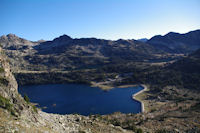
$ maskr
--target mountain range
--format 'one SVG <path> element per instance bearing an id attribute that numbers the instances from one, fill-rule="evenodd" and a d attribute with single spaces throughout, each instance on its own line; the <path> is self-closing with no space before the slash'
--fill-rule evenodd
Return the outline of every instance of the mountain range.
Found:
<path id="1" fill-rule="evenodd" d="M 148 40 L 143 41 L 134 39 L 126 40 L 121 39 L 114 41 L 101 39 L 91 38 L 86 38 L 74 39 L 67 35 L 63 35 L 50 41 L 44 41 L 44 40 L 35 42 L 24 39 L 17 36 L 13 34 L 4 35 L 0 37 L 0 43 L 5 50 L 7 54 L 11 61 L 11 65 L 15 71 L 28 70 L 35 70 L 39 71 L 44 70 L 75 70 L 80 69 L 95 68 L 111 64 L 115 64 L 131 62 L 144 62 L 164 60 L 173 60 L 178 58 L 184 54 L 188 54 L 200 48 L 200 30 L 196 30 L 183 34 L 175 33 L 171 32 L 163 36 L 155 36 Z"/>

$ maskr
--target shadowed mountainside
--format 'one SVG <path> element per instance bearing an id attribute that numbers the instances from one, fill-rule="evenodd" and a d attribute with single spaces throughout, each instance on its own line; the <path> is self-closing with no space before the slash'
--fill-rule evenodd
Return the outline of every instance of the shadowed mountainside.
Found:
<path id="1" fill-rule="evenodd" d="M 68 70 L 89 69 L 100 68 L 98 67 L 114 64 L 127 64 L 127 62 L 153 62 L 165 60 L 168 61 L 176 59 L 183 55 L 180 54 L 190 53 L 194 51 L 200 47 L 200 30 L 196 30 L 183 34 L 175 33 L 171 32 L 164 36 L 155 36 L 146 42 L 139 41 L 135 40 L 125 40 L 121 39 L 114 41 L 101 39 L 91 38 L 86 38 L 74 39 L 66 35 L 61 36 L 51 41 L 42 41 L 34 42 L 26 40 L 17 36 L 13 34 L 9 34 L 6 36 L 0 36 L 0 43 L 5 50 L 6 53 L 10 59 L 11 65 L 14 71 L 31 71 Z"/>
<path id="2" fill-rule="evenodd" d="M 146 42 L 157 48 L 163 50 L 167 52 L 174 53 L 190 53 L 200 48 L 200 30 L 196 30 L 183 34 L 176 33 L 174 32 L 170 32 L 167 34 L 163 36 L 159 35 L 153 37 L 149 40 Z"/>
<path id="3" fill-rule="evenodd" d="M 120 39 L 115 41 L 107 40 L 92 38 L 87 38 L 73 39 L 66 35 L 61 36 L 51 41 L 39 42 L 33 42 L 23 39 L 11 34 L 0 37 L 0 42 L 11 61 L 11 64 L 15 71 L 20 70 L 35 70 L 39 71 L 48 70 L 67 70 L 80 69 L 97 68 L 104 65 L 110 64 L 127 63 L 125 62 L 142 61 L 152 59 L 158 59 L 163 58 L 162 56 L 163 52 L 146 43 L 134 40 L 126 40 Z"/>
<path id="4" fill-rule="evenodd" d="M 148 69 L 144 69 L 141 71 L 137 71 L 130 77 L 129 77 L 123 81 L 126 83 L 138 83 L 149 84 L 152 86 L 154 86 L 155 90 L 158 91 L 162 90 L 162 88 L 169 85 L 174 86 L 176 86 L 178 88 L 184 88 L 192 90 L 200 90 L 199 85 L 200 87 L 200 57 L 200 49 L 192 53 L 187 57 L 185 57 L 173 63 L 167 64 L 163 66 L 151 67 L 146 68 Z"/>

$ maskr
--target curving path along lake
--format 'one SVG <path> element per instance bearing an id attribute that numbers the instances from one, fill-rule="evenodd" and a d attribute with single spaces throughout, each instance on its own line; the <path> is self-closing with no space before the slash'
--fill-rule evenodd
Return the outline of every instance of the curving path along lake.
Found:
<path id="1" fill-rule="evenodd" d="M 30 99 L 31 102 L 40 104 L 38 106 L 42 108 L 43 111 L 50 113 L 65 114 L 69 114 L 76 113 L 84 115 L 95 114 L 109 114 L 114 112 L 133 113 L 137 113 L 141 112 L 141 103 L 133 99 L 132 100 L 132 95 L 142 90 L 144 88 L 140 86 L 136 87 L 120 88 L 115 88 L 109 91 L 104 91 L 99 88 L 95 87 L 91 87 L 86 85 L 78 84 L 48 84 L 46 85 L 37 85 L 23 86 L 19 87 L 19 91 L 21 95 L 27 94 Z"/>

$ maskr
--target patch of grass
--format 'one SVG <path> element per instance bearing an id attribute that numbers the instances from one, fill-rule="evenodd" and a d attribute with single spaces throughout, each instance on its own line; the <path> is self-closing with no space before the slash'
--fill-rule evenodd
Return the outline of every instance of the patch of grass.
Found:
<path id="1" fill-rule="evenodd" d="M 24 100 L 28 103 L 30 103 L 30 100 L 27 94 L 24 94 Z"/>
<path id="2" fill-rule="evenodd" d="M 36 113 L 38 113 L 38 110 L 36 106 L 34 105 L 32 105 L 33 111 Z"/>
<path id="3" fill-rule="evenodd" d="M 143 130 L 140 128 L 138 128 L 134 131 L 137 133 L 143 133 Z"/>
<path id="4" fill-rule="evenodd" d="M 4 68 L 2 67 L 0 67 L 0 73 L 3 73 L 4 72 Z"/>
<path id="5" fill-rule="evenodd" d="M 79 130 L 79 133 L 87 133 L 85 131 Z"/>
<path id="6" fill-rule="evenodd" d="M 9 100 L 0 95 L 0 106 L 6 109 L 10 110 L 12 106 L 9 101 Z"/>
<path id="7" fill-rule="evenodd" d="M 1 107 L 7 110 L 13 115 L 15 115 L 15 111 L 13 109 L 13 103 L 12 105 L 8 99 L 3 97 L 3 96 L 0 95 L 0 107 Z"/>
<path id="8" fill-rule="evenodd" d="M 30 100 L 27 94 L 24 94 L 24 100 L 28 103 L 26 104 L 30 104 Z M 38 113 L 38 110 L 36 106 L 31 104 L 32 108 L 35 113 Z"/>

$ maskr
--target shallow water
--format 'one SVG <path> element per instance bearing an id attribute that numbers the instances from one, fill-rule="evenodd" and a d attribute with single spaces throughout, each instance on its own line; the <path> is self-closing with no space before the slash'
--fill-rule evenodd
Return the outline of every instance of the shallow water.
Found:
<path id="1" fill-rule="evenodd" d="M 104 91 L 96 87 L 91 87 L 86 85 L 78 84 L 48 84 L 44 85 L 35 85 L 23 86 L 19 87 L 19 91 L 22 95 L 27 94 L 30 99 L 31 103 L 32 102 L 40 104 L 38 106 L 42 108 L 43 111 L 50 113 L 65 114 L 69 114 L 76 113 L 84 115 L 95 114 L 109 114 L 114 112 L 133 113 L 137 113 L 141 112 L 141 103 L 137 101 L 132 99 L 132 94 L 136 93 L 141 90 L 144 89 L 140 86 L 136 87 L 120 88 L 115 88 L 109 91 Z"/>

